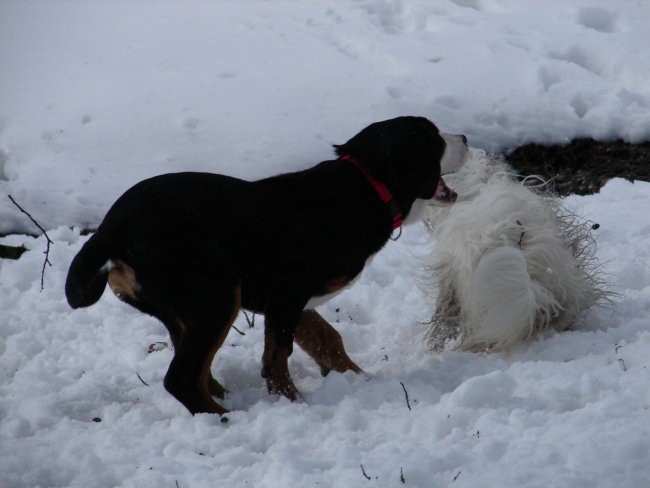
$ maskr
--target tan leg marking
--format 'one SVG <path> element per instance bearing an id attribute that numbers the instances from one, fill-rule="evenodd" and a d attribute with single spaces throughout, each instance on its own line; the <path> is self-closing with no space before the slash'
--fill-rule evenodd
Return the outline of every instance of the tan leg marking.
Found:
<path id="1" fill-rule="evenodd" d="M 321 367 L 321 372 L 325 375 L 331 370 L 342 372 L 350 370 L 360 374 L 364 371 L 352 361 L 345 351 L 342 339 L 338 332 L 314 310 L 304 310 L 300 316 L 293 340 Z"/>
<path id="2" fill-rule="evenodd" d="M 208 380 L 208 390 L 211 396 L 216 396 L 217 398 L 224 399 L 226 395 L 227 391 L 211 374 Z"/>
<path id="3" fill-rule="evenodd" d="M 325 289 L 327 293 L 333 293 L 338 291 L 345 287 L 350 281 L 350 277 L 344 275 L 339 277 L 338 277 L 329 281 L 325 284 Z"/>
<path id="4" fill-rule="evenodd" d="M 199 379 L 199 389 L 203 395 L 209 397 L 213 395 L 223 399 L 227 390 L 217 381 L 213 377 L 211 373 L 211 366 L 215 355 L 218 350 L 223 344 L 241 308 L 241 287 L 239 284 L 234 291 L 235 294 L 233 311 L 229 320 L 219 336 L 215 341 L 205 359 Z"/>

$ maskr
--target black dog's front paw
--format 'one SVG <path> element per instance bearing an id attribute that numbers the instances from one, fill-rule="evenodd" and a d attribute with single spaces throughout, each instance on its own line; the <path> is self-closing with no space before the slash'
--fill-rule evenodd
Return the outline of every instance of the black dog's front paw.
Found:
<path id="1" fill-rule="evenodd" d="M 285 397 L 292 401 L 296 401 L 299 397 L 299 392 L 290 378 L 283 376 L 280 377 L 276 376 L 272 376 L 266 379 L 268 392 L 272 394 L 277 394 Z"/>
<path id="2" fill-rule="evenodd" d="M 278 394 L 286 397 L 292 401 L 294 401 L 299 397 L 299 393 L 286 369 L 276 365 L 276 367 L 271 366 L 263 367 L 261 371 L 261 375 L 266 381 L 268 393 Z"/>

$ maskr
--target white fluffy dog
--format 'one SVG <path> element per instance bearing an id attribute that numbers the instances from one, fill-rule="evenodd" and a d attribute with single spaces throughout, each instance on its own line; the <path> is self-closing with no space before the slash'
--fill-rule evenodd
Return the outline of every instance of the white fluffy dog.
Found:
<path id="1" fill-rule="evenodd" d="M 426 282 L 437 292 L 436 313 L 432 321 L 431 338 L 434 350 L 456 349 L 475 351 L 494 351 L 503 350 L 530 336 L 537 330 L 552 329 L 562 330 L 574 324 L 582 312 L 606 296 L 595 258 L 595 243 L 591 233 L 593 225 L 565 209 L 558 199 L 531 188 L 517 179 L 504 161 L 487 156 L 484 152 L 472 149 L 466 151 L 465 163 L 461 168 L 443 167 L 446 181 L 458 194 L 457 203 L 447 207 L 428 206 L 423 217 L 436 242 L 435 252 L 429 259 Z"/>

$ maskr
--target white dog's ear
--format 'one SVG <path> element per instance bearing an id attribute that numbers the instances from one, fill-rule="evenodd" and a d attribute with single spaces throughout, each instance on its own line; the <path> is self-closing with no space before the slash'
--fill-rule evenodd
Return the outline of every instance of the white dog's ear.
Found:
<path id="1" fill-rule="evenodd" d="M 442 133 L 440 135 L 442 136 L 446 144 L 446 148 L 440 163 L 441 167 L 441 174 L 444 175 L 457 172 L 465 163 L 468 157 L 469 153 L 466 135 L 458 135 Z"/>

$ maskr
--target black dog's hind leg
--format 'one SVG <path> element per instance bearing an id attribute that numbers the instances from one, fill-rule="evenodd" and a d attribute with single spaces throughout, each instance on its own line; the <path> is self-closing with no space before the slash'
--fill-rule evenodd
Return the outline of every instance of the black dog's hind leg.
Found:
<path id="1" fill-rule="evenodd" d="M 239 311 L 241 303 L 241 289 L 238 278 L 230 260 L 221 253 L 214 240 L 196 234 L 201 224 L 181 214 L 183 227 L 177 228 L 171 235 L 157 226 L 149 228 L 145 225 L 139 227 L 130 247 L 138 286 L 136 298 L 153 310 L 165 311 L 159 317 L 169 330 L 175 346 L 174 355 L 164 380 L 165 388 L 193 414 L 202 412 L 223 414 L 228 411 L 211 397 L 213 392 L 221 396 L 224 392 L 223 387 L 212 380 L 210 369 L 214 356 L 223 343 Z M 192 245 L 191 252 L 187 252 L 188 242 Z"/>
<path id="2" fill-rule="evenodd" d="M 180 347 L 180 342 L 185 330 L 185 326 L 179 319 L 175 318 L 168 320 L 164 320 L 158 317 L 163 323 L 169 331 L 173 346 L 175 351 Z M 208 367 L 207 381 L 207 385 L 210 395 L 215 396 L 221 399 L 224 399 L 227 391 L 212 375 Z M 230 327 L 228 327 L 221 342 L 222 344 Z"/>
<path id="3" fill-rule="evenodd" d="M 124 263 L 120 263 L 117 267 L 113 268 L 109 274 L 109 282 L 112 289 L 120 300 L 132 306 L 140 311 L 156 318 L 164 324 L 168 331 L 175 351 L 179 350 L 181 339 L 185 331 L 185 326 L 181 320 L 175 315 L 165 311 L 159 306 L 155 306 L 143 297 L 143 293 L 132 290 L 128 292 L 124 289 L 124 284 L 128 279 L 133 281 L 133 285 L 137 285 L 137 279 L 135 275 L 135 271 L 129 266 Z M 211 395 L 216 396 L 223 399 L 227 391 L 209 372 L 207 379 L 207 387 Z"/>
<path id="4" fill-rule="evenodd" d="M 160 320 L 168 330 L 175 352 L 180 348 L 181 340 L 185 332 L 185 326 L 179 318 L 160 312 L 147 312 L 141 309 L 141 310 L 154 316 Z M 221 399 L 225 398 L 227 391 L 212 375 L 208 369 L 207 380 L 207 387 L 210 395 L 215 396 Z M 230 327 L 228 327 L 225 333 L 227 336 L 227 331 Z"/>
<path id="5" fill-rule="evenodd" d="M 211 396 L 213 387 L 210 370 L 214 356 L 223 343 L 239 311 L 241 303 L 241 290 L 239 285 L 226 289 L 210 286 L 211 293 L 199 293 L 209 300 L 198 300 L 193 303 L 193 311 L 185 317 L 179 317 L 184 328 L 165 378 L 165 388 L 184 405 L 193 414 L 202 412 L 224 414 L 228 411 L 213 400 Z"/>

